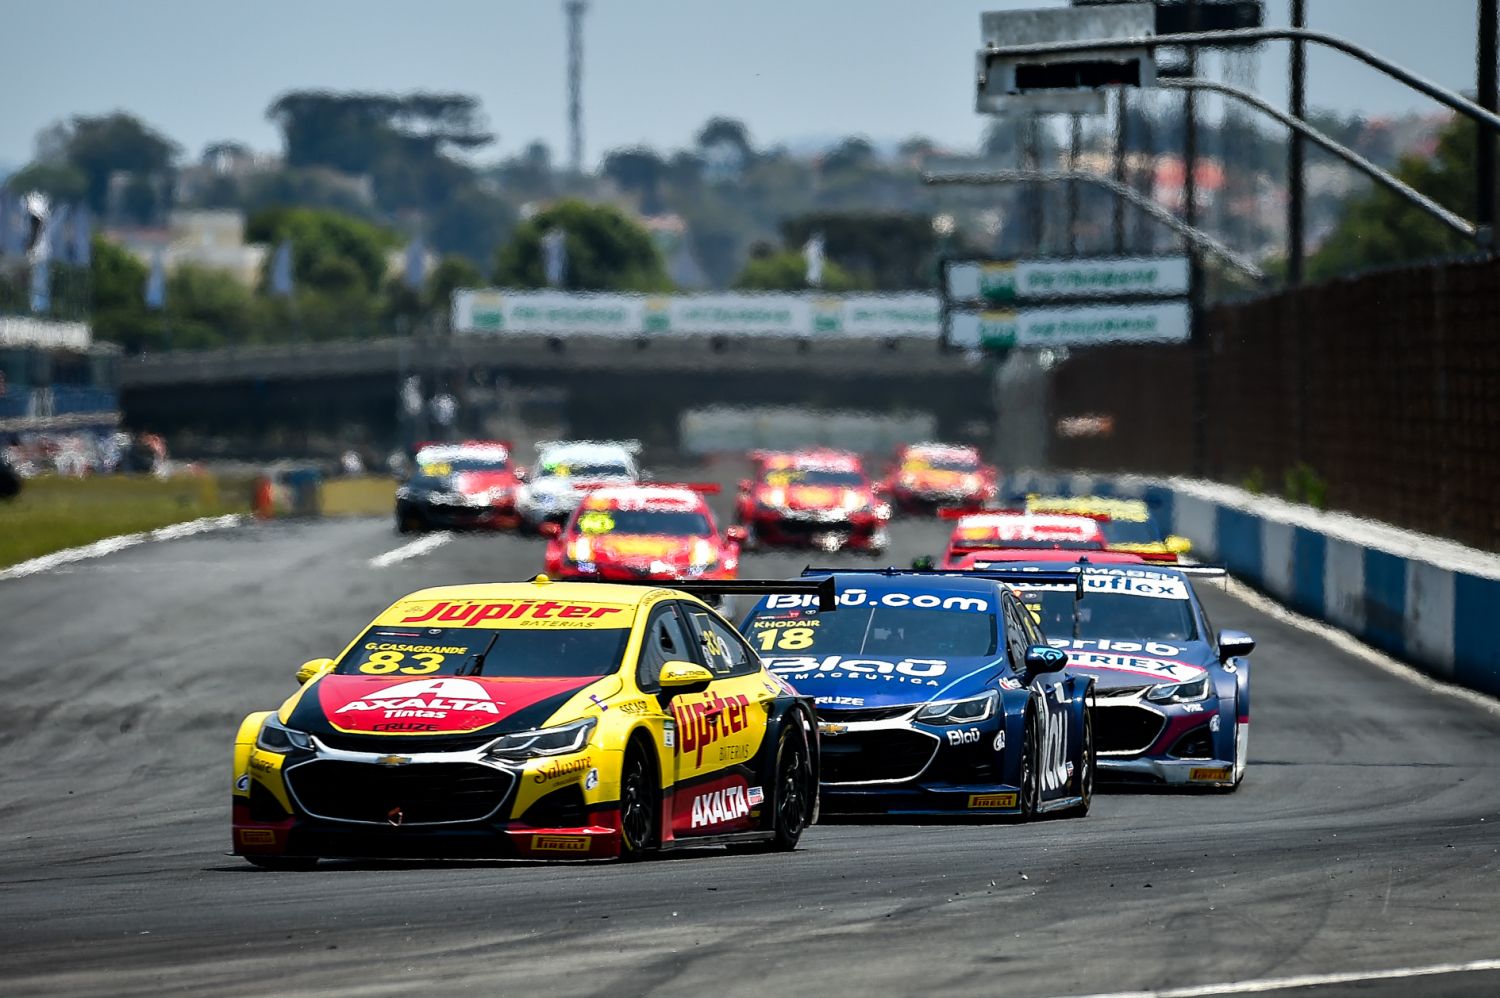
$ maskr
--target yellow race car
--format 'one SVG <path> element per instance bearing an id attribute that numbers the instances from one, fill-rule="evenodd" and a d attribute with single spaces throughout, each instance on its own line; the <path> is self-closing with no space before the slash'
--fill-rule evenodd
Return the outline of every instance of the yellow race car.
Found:
<path id="1" fill-rule="evenodd" d="M 819 757 L 814 704 L 765 668 L 749 644 L 696 594 L 811 592 L 827 610 L 837 605 L 829 583 L 732 581 L 645 585 L 553 582 L 542 575 L 529 582 L 432 588 L 413 593 L 384 611 L 335 658 L 310 660 L 297 673 L 299 688 L 278 710 L 246 716 L 235 739 L 232 803 L 232 850 L 259 867 L 308 867 L 324 856 L 628 858 L 680 846 L 714 844 L 765 850 L 792 850 L 818 813 Z"/>
<path id="2" fill-rule="evenodd" d="M 1026 497 L 1025 508 L 1027 513 L 1087 516 L 1098 521 L 1107 551 L 1139 555 L 1146 562 L 1176 563 L 1191 550 L 1191 542 L 1185 537 L 1165 534 L 1154 518 L 1147 502 L 1139 499 L 1093 496 L 1071 497 L 1055 497 L 1032 494 Z"/>

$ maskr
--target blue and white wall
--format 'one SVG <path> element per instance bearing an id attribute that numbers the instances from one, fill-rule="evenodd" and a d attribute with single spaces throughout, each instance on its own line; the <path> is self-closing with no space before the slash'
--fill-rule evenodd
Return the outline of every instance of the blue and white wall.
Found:
<path id="1" fill-rule="evenodd" d="M 1009 477 L 1010 492 L 1037 491 L 1052 494 L 1140 496 L 1153 502 L 1161 524 L 1193 541 L 1195 559 L 1225 565 L 1231 574 L 1303 614 L 1334 625 L 1436 677 L 1496 696 L 1500 691 L 1500 619 L 1500 556 L 1470 549 L 1453 542 L 1255 495 L 1233 487 L 1193 480 L 1021 473 Z"/>

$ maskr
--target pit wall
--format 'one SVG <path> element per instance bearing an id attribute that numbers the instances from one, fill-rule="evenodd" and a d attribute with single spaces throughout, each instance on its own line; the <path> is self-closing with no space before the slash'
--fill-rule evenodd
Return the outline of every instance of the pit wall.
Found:
<path id="1" fill-rule="evenodd" d="M 1024 473 L 1009 475 L 1009 494 L 1108 495 L 1145 498 L 1164 527 L 1191 540 L 1195 560 L 1223 565 L 1236 577 L 1303 615 L 1327 622 L 1439 679 L 1500 697 L 1500 650 L 1495 617 L 1500 615 L 1500 557 L 1444 540 L 1337 513 L 1331 513 L 1260 496 L 1230 486 L 1181 478 L 1154 479 L 1130 476 Z"/>

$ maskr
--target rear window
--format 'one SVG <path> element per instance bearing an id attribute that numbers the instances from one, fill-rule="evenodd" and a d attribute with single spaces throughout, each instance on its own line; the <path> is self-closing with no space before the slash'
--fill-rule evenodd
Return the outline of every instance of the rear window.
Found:
<path id="1" fill-rule="evenodd" d="M 466 628 L 413 628 L 378 626 L 371 627 L 337 663 L 335 673 L 374 676 L 481 676 L 510 678 L 569 677 L 600 677 L 618 670 L 630 628 L 552 628 L 541 630 Z"/>
<path id="2" fill-rule="evenodd" d="M 1140 544 L 1161 542 L 1164 538 L 1161 530 L 1151 521 L 1104 520 L 1100 522 L 1100 529 L 1107 543 L 1114 544 Z"/>

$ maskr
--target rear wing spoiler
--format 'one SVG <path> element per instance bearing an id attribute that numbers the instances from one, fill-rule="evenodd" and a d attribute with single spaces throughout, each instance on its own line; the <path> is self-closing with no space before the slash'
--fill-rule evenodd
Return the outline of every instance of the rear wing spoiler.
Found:
<path id="1" fill-rule="evenodd" d="M 749 595 L 780 595 L 784 594 L 811 595 L 817 598 L 819 612 L 837 611 L 838 606 L 834 580 L 829 578 L 817 582 L 802 580 L 691 580 L 669 581 L 641 579 L 605 580 L 590 579 L 585 581 L 609 584 L 639 585 L 681 592 L 696 596 Z"/>
<path id="2" fill-rule="evenodd" d="M 879 575 L 889 577 L 933 578 L 938 577 L 961 578 L 983 578 L 1014 585 L 1024 584 L 1027 588 L 1075 592 L 1081 598 L 1083 590 L 1082 573 L 1058 571 L 1029 571 L 1021 569 L 976 569 L 972 570 L 873 568 L 822 568 L 809 566 L 803 570 L 803 577 L 814 574 L 830 574 L 829 583 L 832 575 Z"/>
<path id="3" fill-rule="evenodd" d="M 640 488 L 663 489 L 679 489 L 691 491 L 703 495 L 718 495 L 721 491 L 721 484 L 713 482 L 648 482 L 642 481 L 633 485 L 616 483 L 594 482 L 581 483 L 578 487 L 578 491 L 589 492 L 605 489 Z"/>
<path id="4" fill-rule="evenodd" d="M 547 449 L 575 444 L 585 444 L 606 447 L 617 447 L 633 456 L 639 455 L 643 448 L 642 442 L 636 438 L 627 440 L 548 440 L 536 441 L 533 445 L 533 449 L 539 454 Z"/>

